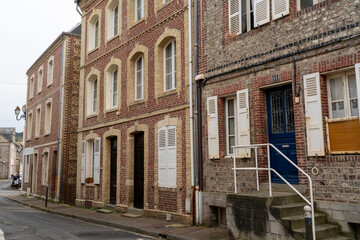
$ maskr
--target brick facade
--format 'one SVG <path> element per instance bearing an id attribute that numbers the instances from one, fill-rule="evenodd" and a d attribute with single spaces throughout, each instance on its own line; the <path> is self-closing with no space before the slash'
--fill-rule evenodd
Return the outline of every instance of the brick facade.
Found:
<path id="1" fill-rule="evenodd" d="M 165 218 L 166 213 L 171 213 L 173 219 L 185 222 L 190 222 L 190 209 L 186 208 L 191 199 L 189 118 L 188 73 L 188 10 L 187 1 L 177 1 L 173 0 L 165 4 L 161 1 L 145 1 L 144 8 L 144 18 L 134 23 L 134 6 L 127 1 L 107 1 L 79 1 L 83 15 L 81 67 L 80 74 L 80 95 L 78 151 L 77 205 L 102 207 L 106 204 L 110 204 L 111 194 L 110 182 L 111 176 L 111 156 L 110 143 L 116 138 L 117 142 L 116 159 L 117 164 L 116 175 L 116 202 L 115 207 L 122 212 L 126 212 L 128 208 L 134 207 L 135 198 L 134 189 L 134 157 L 135 139 L 138 133 L 144 133 L 144 152 L 143 215 Z M 165 126 L 176 126 L 176 188 L 164 187 L 159 184 L 158 159 L 158 129 Z M 82 183 L 82 143 L 88 146 L 96 139 L 101 139 L 100 166 L 100 183 Z M 164 91 L 163 78 L 163 49 L 165 45 L 174 40 L 176 44 L 176 88 L 169 91 Z M 135 63 L 141 55 L 144 60 L 144 97 L 140 100 L 135 100 Z M 110 69 L 116 69 L 118 76 L 118 105 L 112 108 L 108 106 L 109 73 Z M 117 4 L 120 16 L 118 34 L 108 39 L 107 35 L 109 31 L 109 8 Z M 92 19 L 97 19 L 99 23 L 99 46 L 90 50 L 89 35 L 92 25 Z M 89 105 L 94 97 L 89 95 L 92 79 L 97 79 L 98 94 L 96 111 L 89 114 Z M 90 153 L 86 150 L 84 163 L 89 164 L 89 157 Z M 84 170 L 84 179 L 91 175 L 88 170 Z"/>
<path id="2" fill-rule="evenodd" d="M 78 96 L 79 78 L 80 50 L 81 42 L 79 33 L 75 31 L 81 27 L 79 26 L 68 33 L 62 33 L 53 43 L 37 60 L 30 68 L 27 73 L 28 79 L 27 114 L 26 128 L 24 138 L 25 142 L 23 191 L 29 189 L 32 194 L 41 196 L 45 196 L 46 192 L 46 186 L 49 186 L 49 197 L 74 205 L 75 195 L 77 148 L 76 150 L 78 115 Z M 47 166 L 43 163 L 45 155 L 48 159 L 48 182 L 44 181 L 43 167 Z M 41 92 L 37 91 L 38 87 L 39 69 L 42 69 L 43 79 Z M 39 135 L 35 135 L 37 124 L 36 112 L 40 108 Z M 34 77 L 34 86 L 30 87 L 30 79 Z M 25 170 L 27 159 L 29 164 L 28 171 Z M 34 89 L 33 97 L 31 97 L 30 89 Z M 32 113 L 32 122 L 30 123 L 29 113 Z M 28 182 L 25 180 L 27 172 L 29 173 Z M 46 117 L 47 112 L 50 107 L 51 103 L 51 110 Z M 51 78 L 51 65 L 53 69 L 53 73 Z M 48 126 L 49 130 L 44 129 Z M 30 126 L 31 131 L 27 130 Z"/>
<path id="3" fill-rule="evenodd" d="M 236 90 L 248 88 L 249 94 L 250 144 L 269 143 L 266 92 L 280 86 L 288 86 L 292 89 L 297 161 L 298 166 L 311 175 L 315 199 L 319 201 L 329 201 L 337 203 L 360 204 L 359 187 L 356 182 L 359 178 L 359 153 L 330 153 L 328 141 L 327 119 L 330 118 L 329 109 L 327 78 L 331 74 L 355 70 L 354 65 L 360 62 L 360 39 L 358 35 L 360 31 L 359 1 L 345 0 L 327 0 L 308 8 L 297 11 L 295 0 L 290 0 L 290 13 L 282 18 L 275 20 L 237 36 L 229 36 L 228 0 L 218 1 L 202 1 L 199 12 L 199 47 L 199 72 L 205 74 L 205 80 L 202 87 L 202 133 L 203 139 L 204 191 L 204 221 L 210 221 L 210 206 L 226 207 L 225 204 L 216 205 L 216 199 L 225 194 L 234 192 L 233 173 L 231 169 L 233 165 L 232 159 L 226 156 L 225 99 L 236 94 Z M 303 75 L 320 72 L 320 80 L 323 136 L 325 156 L 313 157 L 308 156 L 308 146 L 305 113 L 304 84 Z M 220 159 L 208 159 L 206 100 L 212 96 L 218 96 L 218 118 Z M 239 192 L 255 191 L 256 184 L 254 171 L 238 171 L 237 188 Z M 267 167 L 267 152 L 262 148 L 258 153 L 259 167 Z M 254 155 L 251 159 L 237 159 L 237 166 L 254 166 Z M 299 172 L 299 185 L 307 186 L 307 179 Z M 268 182 L 267 172 L 260 172 L 260 182 Z M 315 166 L 319 171 L 316 175 L 311 172 Z M 343 227 L 343 231 L 349 231 L 349 227 Z M 294 68 L 296 77 L 294 80 Z"/>

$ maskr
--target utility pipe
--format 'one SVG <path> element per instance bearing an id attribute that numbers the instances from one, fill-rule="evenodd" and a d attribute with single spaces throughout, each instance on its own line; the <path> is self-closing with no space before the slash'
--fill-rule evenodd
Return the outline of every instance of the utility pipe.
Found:
<path id="1" fill-rule="evenodd" d="M 76 11 L 80 14 L 78 15 L 82 16 L 82 14 L 79 9 L 79 5 L 78 4 L 79 0 L 75 0 L 74 2 L 76 3 Z"/>

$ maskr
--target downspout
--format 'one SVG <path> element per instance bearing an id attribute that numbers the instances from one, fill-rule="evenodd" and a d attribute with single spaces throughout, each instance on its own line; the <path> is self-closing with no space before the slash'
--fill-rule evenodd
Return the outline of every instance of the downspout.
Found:
<path id="1" fill-rule="evenodd" d="M 198 111 L 198 96 L 197 91 L 198 85 L 197 81 L 194 81 L 194 103 L 195 101 L 194 107 L 194 111 L 195 119 L 194 117 L 195 125 L 195 179 L 195 203 L 196 215 L 195 220 L 196 224 L 199 224 L 199 206 L 200 208 L 199 201 L 199 166 L 200 162 L 199 155 L 199 132 Z M 198 40 L 197 36 L 198 32 L 197 19 L 197 0 L 195 0 L 194 3 L 194 58 L 194 75 L 197 76 L 198 72 L 198 60 L 197 62 L 198 54 Z"/>
<path id="2" fill-rule="evenodd" d="M 79 3 L 78 5 L 79 0 L 75 0 L 74 3 L 76 3 L 76 11 L 80 14 L 78 15 L 82 16 L 82 14 L 79 9 Z"/>
<path id="3" fill-rule="evenodd" d="M 297 85 L 296 74 L 296 62 L 294 54 L 292 57 L 293 63 L 293 70 L 294 74 L 293 72 L 294 82 L 294 87 L 295 97 L 299 97 L 300 95 L 301 88 L 299 87 L 298 91 L 297 89 Z"/>
<path id="4" fill-rule="evenodd" d="M 194 206 L 194 154 L 194 134 L 193 123 L 194 119 L 193 114 L 193 90 L 192 63 L 192 0 L 188 0 L 188 14 L 189 46 L 189 94 L 190 116 L 190 142 L 191 164 L 191 213 L 192 221 L 194 218 L 194 210 L 193 212 Z"/>
<path id="5" fill-rule="evenodd" d="M 60 84 L 59 103 L 59 111 L 58 126 L 58 130 L 57 149 L 56 168 L 56 174 L 57 178 L 58 186 L 57 192 L 59 192 L 58 196 L 58 200 L 61 201 L 62 199 L 62 177 L 59 173 L 59 159 L 60 153 L 62 157 L 62 154 L 60 150 L 61 132 L 61 120 L 62 110 L 61 112 L 62 106 L 62 88 L 64 75 L 64 71 L 63 69 L 64 65 L 65 47 L 66 46 L 65 41 L 64 35 L 61 37 L 62 41 L 62 52 L 61 57 L 62 55 L 61 66 Z M 61 168 L 62 170 L 62 165 Z"/>

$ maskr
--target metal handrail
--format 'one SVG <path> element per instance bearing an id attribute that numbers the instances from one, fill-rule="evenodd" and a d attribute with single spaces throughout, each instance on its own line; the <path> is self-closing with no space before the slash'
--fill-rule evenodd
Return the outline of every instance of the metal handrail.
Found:
<path id="1" fill-rule="evenodd" d="M 307 173 L 294 163 L 285 155 L 271 143 L 262 144 L 244 145 L 233 146 L 233 156 L 232 156 L 234 164 L 234 168 L 231 169 L 234 171 L 234 187 L 235 193 L 237 193 L 236 176 L 236 170 L 255 170 L 256 172 L 257 187 L 257 191 L 259 191 L 259 181 L 258 170 L 267 170 L 269 177 L 269 194 L 272 198 L 271 175 L 271 171 L 273 172 L 289 186 L 293 190 L 308 204 L 310 205 L 311 209 L 312 226 L 313 240 L 316 240 L 315 222 L 314 211 L 314 206 L 313 195 L 312 182 L 311 178 Z M 302 173 L 308 178 L 310 194 L 310 201 L 304 196 L 284 178 L 274 169 L 270 167 L 270 146 L 275 150 Z M 251 167 L 237 168 L 236 165 L 236 157 L 235 150 L 236 148 L 255 149 L 255 167 Z M 268 168 L 259 168 L 258 165 L 257 155 L 257 151 L 259 147 L 263 147 L 266 146 L 267 148 Z"/>

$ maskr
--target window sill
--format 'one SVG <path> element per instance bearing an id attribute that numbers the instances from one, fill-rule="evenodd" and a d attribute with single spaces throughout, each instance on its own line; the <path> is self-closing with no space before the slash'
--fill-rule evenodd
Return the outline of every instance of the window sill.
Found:
<path id="1" fill-rule="evenodd" d="M 40 138 L 39 136 L 35 136 L 34 139 L 36 140 Z"/>
<path id="2" fill-rule="evenodd" d="M 31 141 L 31 138 L 27 138 L 26 141 L 27 142 Z"/>
<path id="3" fill-rule="evenodd" d="M 109 113 L 113 112 L 118 111 L 120 110 L 118 106 L 111 108 L 105 110 L 106 115 L 108 113 Z"/>
<path id="4" fill-rule="evenodd" d="M 178 89 L 176 88 L 174 89 L 165 91 L 157 95 L 156 98 L 160 98 L 168 96 L 177 94 L 178 93 Z"/>
<path id="5" fill-rule="evenodd" d="M 87 187 L 95 187 L 95 184 L 93 183 L 82 183 Z"/>
<path id="6" fill-rule="evenodd" d="M 48 86 L 45 87 L 49 88 L 52 84 L 52 82 L 46 85 Z"/>
<path id="7" fill-rule="evenodd" d="M 45 137 L 50 135 L 50 132 L 46 132 L 43 136 Z"/>
<path id="8" fill-rule="evenodd" d="M 115 35 L 106 40 L 106 44 L 107 44 L 114 40 L 115 39 L 120 38 L 120 35 L 118 34 L 116 35 Z"/>
<path id="9" fill-rule="evenodd" d="M 325 119 L 326 123 L 335 122 L 340 122 L 347 121 L 356 120 L 360 118 L 356 116 L 355 117 L 351 117 L 337 118 L 332 118 L 330 119 L 326 117 Z"/>
<path id="10" fill-rule="evenodd" d="M 43 91 L 38 91 L 37 94 L 38 95 Z"/>
<path id="11" fill-rule="evenodd" d="M 176 192 L 177 190 L 177 188 L 175 187 L 163 186 L 159 186 L 158 189 L 160 191 L 165 191 Z"/>
<path id="12" fill-rule="evenodd" d="M 130 30 L 135 27 L 139 24 L 147 20 L 147 17 L 143 17 L 143 18 L 135 22 L 131 23 L 131 24 L 128 29 Z"/>
<path id="13" fill-rule="evenodd" d="M 48 185 L 48 183 L 42 183 L 41 186 L 47 187 Z"/>
<path id="14" fill-rule="evenodd" d="M 88 51 L 88 55 L 98 50 L 99 50 L 100 47 L 99 46 L 97 47 L 92 49 Z"/>
<path id="15" fill-rule="evenodd" d="M 132 102 L 128 103 L 128 107 L 130 107 L 136 105 L 145 103 L 147 101 L 144 99 L 139 99 L 141 100 L 136 100 Z"/>
<path id="16" fill-rule="evenodd" d="M 99 115 L 99 113 L 92 113 L 86 116 L 87 119 L 95 117 Z"/>
<path id="17" fill-rule="evenodd" d="M 156 7 L 156 12 L 158 12 L 163 9 L 163 8 L 167 6 L 174 1 L 172 0 L 168 1 L 170 2 L 164 3 L 162 2 L 161 4 L 158 4 L 157 9 Z M 158 8 L 159 5 L 161 6 L 159 7 Z"/>

